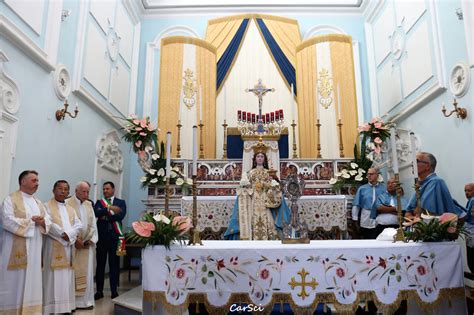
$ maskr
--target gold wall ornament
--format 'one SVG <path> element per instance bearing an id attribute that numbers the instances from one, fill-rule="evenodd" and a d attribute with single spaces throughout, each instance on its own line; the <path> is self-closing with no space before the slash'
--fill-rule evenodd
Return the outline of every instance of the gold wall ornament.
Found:
<path id="1" fill-rule="evenodd" d="M 329 77 L 329 73 L 327 69 L 323 68 L 319 73 L 318 86 L 318 92 L 320 96 L 321 94 L 321 98 L 319 98 L 319 102 L 324 109 L 328 109 L 330 105 L 331 105 L 333 101 L 332 94 L 333 89 L 332 78 Z"/>
<path id="2" fill-rule="evenodd" d="M 196 100 L 195 96 L 197 95 L 197 86 L 196 79 L 194 79 L 194 72 L 190 69 L 189 68 L 184 71 L 184 78 L 183 76 L 184 81 L 183 90 L 184 93 L 183 102 L 187 107 L 189 109 L 190 109 L 196 104 Z"/>

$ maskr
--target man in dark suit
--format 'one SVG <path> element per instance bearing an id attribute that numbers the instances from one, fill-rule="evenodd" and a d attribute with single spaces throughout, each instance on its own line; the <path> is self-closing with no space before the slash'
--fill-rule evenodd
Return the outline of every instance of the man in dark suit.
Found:
<path id="1" fill-rule="evenodd" d="M 95 216 L 97 217 L 98 239 L 97 248 L 96 287 L 95 300 L 101 299 L 103 295 L 104 277 L 107 254 L 109 259 L 109 273 L 111 293 L 112 299 L 118 296 L 117 288 L 119 280 L 119 276 L 120 260 L 116 253 L 121 229 L 121 222 L 126 214 L 126 205 L 125 201 L 115 197 L 115 185 L 111 182 L 105 182 L 103 185 L 103 194 L 104 198 L 96 202 L 94 208 Z"/>

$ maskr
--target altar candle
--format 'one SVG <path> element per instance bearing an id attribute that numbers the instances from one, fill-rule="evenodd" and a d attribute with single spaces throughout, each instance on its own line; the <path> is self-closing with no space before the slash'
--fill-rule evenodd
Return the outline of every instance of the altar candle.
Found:
<path id="1" fill-rule="evenodd" d="M 291 100 L 290 105 L 291 109 L 292 119 L 294 120 L 296 119 L 295 115 L 295 111 L 294 94 L 294 87 L 292 83 L 291 85 Z"/>
<path id="2" fill-rule="evenodd" d="M 413 174 L 416 179 L 418 176 L 418 171 L 416 157 L 416 149 L 415 136 L 413 132 L 410 132 L 410 137 L 412 156 Z"/>
<path id="3" fill-rule="evenodd" d="M 280 109 L 280 119 L 283 120 L 283 109 Z"/>
<path id="4" fill-rule="evenodd" d="M 224 88 L 224 120 L 225 120 L 227 115 L 225 114 L 227 114 L 226 111 L 227 104 L 226 97 L 226 88 Z"/>
<path id="5" fill-rule="evenodd" d="M 256 116 L 253 112 L 251 118 L 252 116 L 252 123 L 255 123 L 256 121 Z"/>
<path id="6" fill-rule="evenodd" d="M 197 159 L 198 153 L 197 134 L 197 126 L 193 126 L 193 159 L 192 170 L 192 174 L 193 176 L 197 176 Z"/>
<path id="7" fill-rule="evenodd" d="M 275 119 L 278 120 L 279 120 L 279 110 L 276 110 L 275 113 Z"/>
<path id="8" fill-rule="evenodd" d="M 200 100 L 199 105 L 200 103 L 200 123 L 202 123 L 203 113 L 203 109 L 202 94 L 202 88 L 203 87 L 199 86 Z"/>
<path id="9" fill-rule="evenodd" d="M 242 111 L 240 110 L 238 110 L 238 121 L 241 121 L 242 119 Z"/>
<path id="10" fill-rule="evenodd" d="M 266 118 L 266 123 L 268 124 L 270 121 L 270 114 L 268 113 L 265 114 Z"/>
<path id="11" fill-rule="evenodd" d="M 340 92 L 339 83 L 337 86 L 337 91 L 338 107 L 338 119 L 341 120 L 341 107 Z"/>
<path id="12" fill-rule="evenodd" d="M 319 106 L 318 95 L 319 95 L 318 92 L 318 86 L 316 83 L 316 87 L 315 104 L 316 118 L 317 122 L 320 118 Z"/>
<path id="13" fill-rule="evenodd" d="M 270 113 L 271 121 L 272 122 L 273 122 L 275 117 L 275 113 L 273 112 Z"/>
<path id="14" fill-rule="evenodd" d="M 170 177 L 171 167 L 170 158 L 171 160 L 171 132 L 168 131 L 167 133 L 166 142 L 166 178 L 168 178 Z"/>
<path id="15" fill-rule="evenodd" d="M 396 138 L 395 133 L 396 135 L 396 129 L 392 127 L 391 130 L 390 141 L 391 139 L 392 157 L 392 166 L 394 174 L 398 174 L 399 170 L 398 169 L 398 162 L 396 144 Z"/>

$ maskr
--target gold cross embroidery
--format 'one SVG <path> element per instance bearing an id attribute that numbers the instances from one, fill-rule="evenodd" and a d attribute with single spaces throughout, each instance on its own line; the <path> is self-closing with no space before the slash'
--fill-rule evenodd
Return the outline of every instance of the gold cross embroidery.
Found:
<path id="1" fill-rule="evenodd" d="M 15 258 L 19 260 L 20 259 L 25 256 L 21 251 L 17 251 L 15 255 Z"/>
<path id="2" fill-rule="evenodd" d="M 63 256 L 59 254 L 60 255 L 58 255 L 54 258 L 58 261 L 61 261 L 63 258 Z"/>
<path id="3" fill-rule="evenodd" d="M 309 297 L 309 295 L 306 291 L 305 287 L 308 286 L 312 288 L 314 290 L 319 283 L 318 283 L 313 277 L 311 282 L 305 282 L 306 276 L 310 274 L 309 273 L 305 271 L 304 267 L 301 271 L 297 272 L 301 277 L 301 282 L 296 282 L 294 277 L 292 277 L 290 282 L 288 283 L 293 291 L 296 286 L 301 286 L 301 291 L 297 295 L 303 299 L 303 300 L 307 297 Z"/>

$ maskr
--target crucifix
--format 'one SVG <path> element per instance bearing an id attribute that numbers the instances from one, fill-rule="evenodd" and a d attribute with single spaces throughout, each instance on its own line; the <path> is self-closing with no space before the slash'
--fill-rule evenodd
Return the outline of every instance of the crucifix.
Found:
<path id="1" fill-rule="evenodd" d="M 262 110 L 263 96 L 264 96 L 269 92 L 274 92 L 275 90 L 274 88 L 268 89 L 267 89 L 265 85 L 262 84 L 262 80 L 260 79 L 259 79 L 257 84 L 251 89 L 247 89 L 244 91 L 254 93 L 256 97 L 257 96 L 259 104 L 258 125 L 257 132 L 263 133 L 264 129 L 263 130 Z"/>

